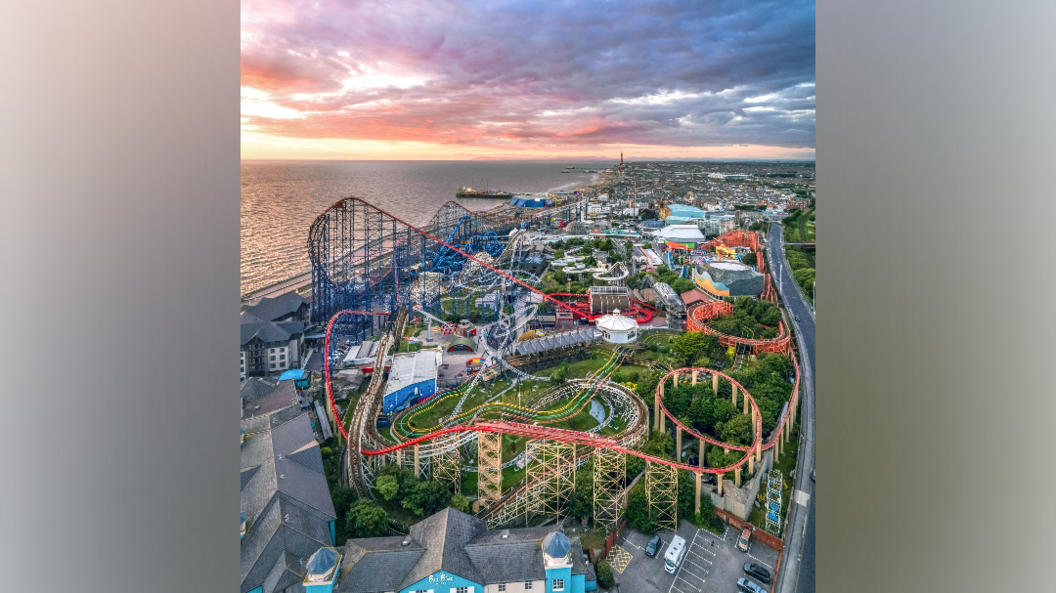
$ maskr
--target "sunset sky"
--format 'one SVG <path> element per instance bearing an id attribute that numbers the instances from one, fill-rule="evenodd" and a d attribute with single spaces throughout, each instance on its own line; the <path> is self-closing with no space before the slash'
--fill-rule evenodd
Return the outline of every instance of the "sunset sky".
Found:
<path id="1" fill-rule="evenodd" d="M 814 158 L 815 126 L 814 1 L 736 2 L 715 1 L 635 2 L 578 1 L 574 2 L 344 1 L 242 0 L 241 41 L 242 159 L 326 159 L 617 158 L 621 150 L 630 158 Z"/>

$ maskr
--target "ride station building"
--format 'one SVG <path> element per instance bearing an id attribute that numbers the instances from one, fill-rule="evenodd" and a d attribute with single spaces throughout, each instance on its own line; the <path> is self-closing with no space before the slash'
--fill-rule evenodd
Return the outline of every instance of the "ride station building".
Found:
<path id="1" fill-rule="evenodd" d="M 431 349 L 393 355 L 390 371 L 383 398 L 383 414 L 390 414 L 436 394 L 436 383 L 439 367 L 442 361 L 442 353 L 438 350 Z"/>
<path id="2" fill-rule="evenodd" d="M 500 593 L 583 593 L 596 590 L 596 577 L 592 566 L 583 559 L 583 550 L 578 538 L 571 539 L 553 526 L 495 530 L 489 530 L 483 520 L 449 507 L 413 525 L 406 536 L 349 539 L 342 555 L 338 579 L 331 590 L 315 589 L 312 593 Z"/>

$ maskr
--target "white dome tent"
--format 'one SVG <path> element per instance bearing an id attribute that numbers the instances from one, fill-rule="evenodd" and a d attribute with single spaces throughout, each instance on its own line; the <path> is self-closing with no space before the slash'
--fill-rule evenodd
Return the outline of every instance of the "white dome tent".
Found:
<path id="1" fill-rule="evenodd" d="M 636 320 L 630 317 L 621 315 L 619 309 L 615 309 L 611 314 L 603 316 L 597 319 L 596 326 L 601 332 L 602 337 L 606 342 L 618 344 L 630 343 L 636 340 L 638 336 L 638 324 Z"/>

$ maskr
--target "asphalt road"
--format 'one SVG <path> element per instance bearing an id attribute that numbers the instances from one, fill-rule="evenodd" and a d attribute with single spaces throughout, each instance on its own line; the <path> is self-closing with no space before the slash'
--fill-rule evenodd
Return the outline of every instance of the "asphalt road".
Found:
<path id="1" fill-rule="evenodd" d="M 815 507 L 814 484 L 809 475 L 814 468 L 815 419 L 814 402 L 815 353 L 815 320 L 809 305 L 798 288 L 783 253 L 782 226 L 772 225 L 768 235 L 767 250 L 771 264 L 771 274 L 779 289 L 781 299 L 787 308 L 798 320 L 790 320 L 795 324 L 804 369 L 801 447 L 796 470 L 796 489 L 787 526 L 786 554 L 782 561 L 779 593 L 809 593 L 815 591 Z"/>

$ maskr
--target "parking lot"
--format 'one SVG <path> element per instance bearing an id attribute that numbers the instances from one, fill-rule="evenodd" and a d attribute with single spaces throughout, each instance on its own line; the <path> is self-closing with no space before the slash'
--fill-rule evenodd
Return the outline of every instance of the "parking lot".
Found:
<path id="1" fill-rule="evenodd" d="M 764 566 L 774 577 L 778 552 L 752 539 L 747 554 L 734 548 L 739 531 L 729 526 L 721 537 L 682 520 L 678 533 L 687 543 L 686 554 L 675 574 L 667 573 L 664 568 L 664 555 L 674 534 L 669 530 L 658 532 L 663 542 L 654 559 L 644 553 L 650 537 L 628 527 L 616 543 L 630 558 L 617 551 L 620 561 L 618 565 L 625 565 L 622 571 L 613 570 L 621 593 L 692 593 L 702 591 L 724 593 L 738 593 L 737 579 L 748 576 L 743 573 L 743 564 L 749 562 Z M 766 591 L 770 591 L 770 584 L 759 583 Z"/>

